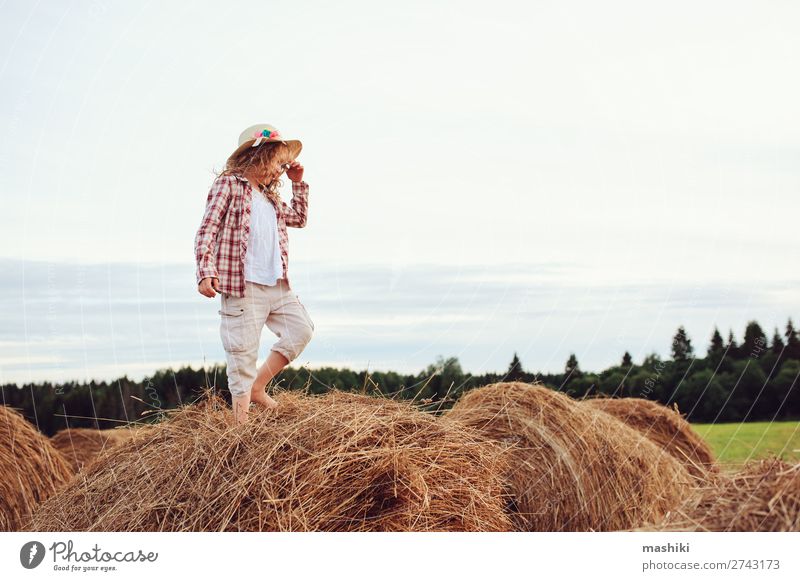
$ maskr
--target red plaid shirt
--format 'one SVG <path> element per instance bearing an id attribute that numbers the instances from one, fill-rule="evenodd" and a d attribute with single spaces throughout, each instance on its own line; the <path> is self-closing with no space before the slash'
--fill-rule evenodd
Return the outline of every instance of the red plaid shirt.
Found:
<path id="1" fill-rule="evenodd" d="M 219 279 L 220 292 L 239 297 L 245 297 L 244 265 L 250 228 L 251 201 L 253 190 L 251 185 L 243 176 L 224 174 L 216 178 L 208 193 L 205 212 L 200 226 L 195 237 L 196 276 L 198 285 L 205 277 L 215 277 Z M 276 210 L 283 277 L 290 289 L 288 274 L 288 241 L 287 226 L 301 228 L 306 225 L 309 187 L 305 181 L 292 183 L 291 207 L 281 200 Z"/>

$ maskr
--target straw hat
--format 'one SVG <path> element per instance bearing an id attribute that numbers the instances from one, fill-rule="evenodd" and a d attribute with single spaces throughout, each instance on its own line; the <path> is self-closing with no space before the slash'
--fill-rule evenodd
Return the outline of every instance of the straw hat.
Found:
<path id="1" fill-rule="evenodd" d="M 285 140 L 278 130 L 274 126 L 267 124 L 257 124 L 249 127 L 240 134 L 237 149 L 232 153 L 230 157 L 236 156 L 249 147 L 257 147 L 263 143 L 276 142 L 281 142 L 289 146 L 290 156 L 293 160 L 300 152 L 302 148 L 302 143 L 298 140 Z"/>

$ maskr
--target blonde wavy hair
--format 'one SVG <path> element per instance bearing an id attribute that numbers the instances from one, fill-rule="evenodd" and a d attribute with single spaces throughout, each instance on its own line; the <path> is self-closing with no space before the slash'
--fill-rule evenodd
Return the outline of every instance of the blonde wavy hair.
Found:
<path id="1" fill-rule="evenodd" d="M 224 169 L 218 175 L 218 176 L 236 174 L 241 175 L 250 174 L 254 179 L 259 189 L 277 205 L 280 199 L 278 188 L 284 184 L 279 179 L 283 172 L 282 166 L 292 160 L 288 146 L 280 142 L 268 142 L 254 148 L 247 148 L 237 155 L 232 155 L 226 162 Z"/>

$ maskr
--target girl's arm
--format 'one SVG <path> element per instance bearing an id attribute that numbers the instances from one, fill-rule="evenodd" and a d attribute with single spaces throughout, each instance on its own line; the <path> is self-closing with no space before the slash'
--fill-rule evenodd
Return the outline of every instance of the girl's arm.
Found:
<path id="1" fill-rule="evenodd" d="M 231 195 L 230 176 L 225 175 L 217 178 L 212 185 L 208 194 L 205 212 L 195 238 L 194 247 L 197 267 L 196 274 L 198 284 L 206 277 L 219 277 L 215 257 L 215 240 L 221 223 L 230 203 Z"/>
<path id="2" fill-rule="evenodd" d="M 309 186 L 304 180 L 297 182 L 292 182 L 292 189 L 293 195 L 290 208 L 282 199 L 281 202 L 282 212 L 285 218 L 285 222 L 288 227 L 294 227 L 301 228 L 305 226 L 307 221 L 308 200 Z"/>

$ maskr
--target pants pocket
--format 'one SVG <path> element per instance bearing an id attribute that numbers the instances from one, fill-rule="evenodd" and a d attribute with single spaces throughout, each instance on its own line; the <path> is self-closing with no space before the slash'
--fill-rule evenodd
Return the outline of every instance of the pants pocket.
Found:
<path id="1" fill-rule="evenodd" d="M 220 325 L 220 335 L 224 349 L 229 352 L 238 352 L 243 351 L 247 348 L 246 331 L 246 322 L 244 314 L 244 307 L 237 305 L 233 305 L 223 304 L 221 308 L 218 312 L 221 316 Z"/>

